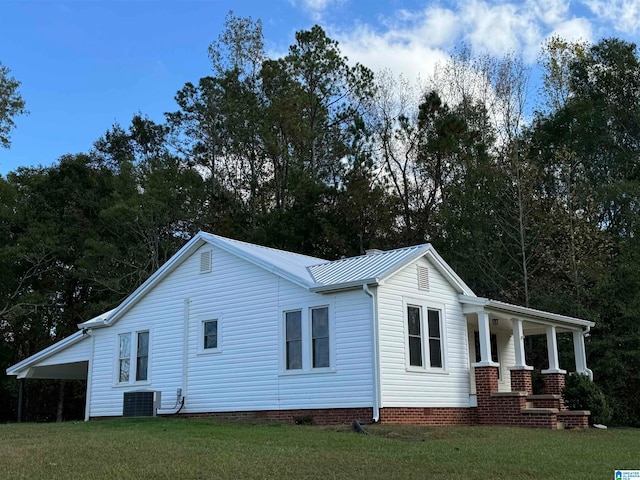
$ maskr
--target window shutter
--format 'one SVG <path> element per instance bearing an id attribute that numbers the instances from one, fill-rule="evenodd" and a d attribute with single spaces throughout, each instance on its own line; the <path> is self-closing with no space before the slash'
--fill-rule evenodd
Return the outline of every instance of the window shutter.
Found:
<path id="1" fill-rule="evenodd" d="M 429 271 L 427 267 L 421 266 L 417 266 L 418 286 L 418 290 L 429 291 Z"/>
<path id="2" fill-rule="evenodd" d="M 200 273 L 209 273 L 211 270 L 211 250 L 203 252 L 200 255 Z"/>

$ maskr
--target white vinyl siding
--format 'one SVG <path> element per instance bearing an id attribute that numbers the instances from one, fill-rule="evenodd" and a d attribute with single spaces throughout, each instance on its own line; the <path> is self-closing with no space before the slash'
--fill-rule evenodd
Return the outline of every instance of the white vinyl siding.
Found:
<path id="1" fill-rule="evenodd" d="M 457 293 L 429 260 L 422 258 L 397 272 L 378 288 L 379 334 L 382 407 L 469 407 L 469 363 L 466 319 L 462 313 Z M 422 308 L 423 314 L 431 309 L 440 311 L 440 339 L 428 333 L 428 312 L 423 320 L 421 332 L 424 364 L 422 368 L 410 367 L 408 343 L 407 305 L 416 305 Z M 441 349 L 442 368 L 426 366 L 432 359 L 427 354 L 430 344 L 434 350 L 438 342 Z M 418 283 L 417 267 L 429 268 L 429 291 L 420 290 Z"/>
<path id="2" fill-rule="evenodd" d="M 95 341 L 90 408 L 91 417 L 122 415 L 122 389 L 110 381 L 117 355 L 115 334 L 148 329 L 149 322 L 153 322 L 149 356 L 149 382 L 145 389 L 162 391 L 162 409 L 173 409 L 177 389 L 182 387 L 185 400 L 184 413 L 314 408 L 343 408 L 372 406 L 373 396 L 371 329 L 371 299 L 360 290 L 348 291 L 330 295 L 313 293 L 219 248 L 206 245 L 195 252 L 129 310 L 114 326 L 94 329 Z M 308 358 L 310 369 L 290 375 L 284 374 L 283 312 L 298 309 L 312 316 L 310 309 L 329 305 L 329 340 L 334 349 L 329 349 L 329 368 L 312 368 L 311 348 Z M 223 322 L 218 324 L 218 346 L 225 349 L 213 355 L 202 355 L 203 322 L 216 319 Z M 200 252 L 212 250 L 212 274 L 200 275 Z M 185 357 L 187 384 L 183 386 L 183 366 Z M 184 352 L 185 332 L 187 336 L 186 357 Z M 307 342 L 312 344 L 312 331 Z"/>

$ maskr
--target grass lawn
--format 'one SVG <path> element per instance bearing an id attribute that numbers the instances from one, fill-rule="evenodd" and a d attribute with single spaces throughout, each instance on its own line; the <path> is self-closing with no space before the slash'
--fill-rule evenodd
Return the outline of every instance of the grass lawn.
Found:
<path id="1" fill-rule="evenodd" d="M 378 425 L 365 427 L 371 435 L 357 435 L 346 427 L 330 427 L 237 423 L 227 423 L 203 419 L 119 419 L 113 420 L 56 424 L 0 424 L 0 479 L 204 479 L 221 478 L 244 479 L 365 479 L 413 478 L 445 479 L 613 479 L 614 469 L 640 469 L 640 430 L 622 429 L 571 431 L 555 431 L 494 427 L 445 427 L 433 428 Z"/>

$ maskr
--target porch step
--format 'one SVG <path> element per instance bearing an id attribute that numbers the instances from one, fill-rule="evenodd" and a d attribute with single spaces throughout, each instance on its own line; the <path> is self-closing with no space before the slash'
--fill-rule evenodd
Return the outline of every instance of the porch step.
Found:
<path id="1" fill-rule="evenodd" d="M 558 414 L 558 423 L 562 422 L 565 426 L 565 428 L 588 428 L 589 424 L 588 419 L 591 412 L 587 410 L 576 410 L 572 411 L 563 411 Z"/>
<path id="2" fill-rule="evenodd" d="M 555 394 L 538 394 L 534 395 L 527 395 L 527 401 L 532 403 L 534 408 L 556 408 L 560 410 L 564 410 L 564 407 L 561 395 Z"/>
<path id="3" fill-rule="evenodd" d="M 557 414 L 559 413 L 559 409 L 555 408 L 523 408 L 525 409 L 521 409 L 521 413 L 524 414 Z"/>

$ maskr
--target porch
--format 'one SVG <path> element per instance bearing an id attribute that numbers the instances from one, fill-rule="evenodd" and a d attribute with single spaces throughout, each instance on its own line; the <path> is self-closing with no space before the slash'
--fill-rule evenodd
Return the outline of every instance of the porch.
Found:
<path id="1" fill-rule="evenodd" d="M 588 426 L 589 411 L 568 411 L 563 402 L 562 395 L 567 371 L 560 368 L 557 336 L 561 333 L 570 333 L 573 341 L 573 350 L 575 361 L 575 372 L 592 377 L 592 372 L 587 368 L 584 340 L 594 323 L 586 320 L 551 313 L 487 299 L 462 295 L 460 299 L 467 322 L 469 334 L 471 405 L 476 404 L 478 423 L 488 425 L 505 425 L 544 428 L 572 428 Z M 541 370 L 544 381 L 544 393 L 533 394 L 532 367 L 525 363 L 525 336 L 542 335 L 546 337 L 548 368 Z"/>

